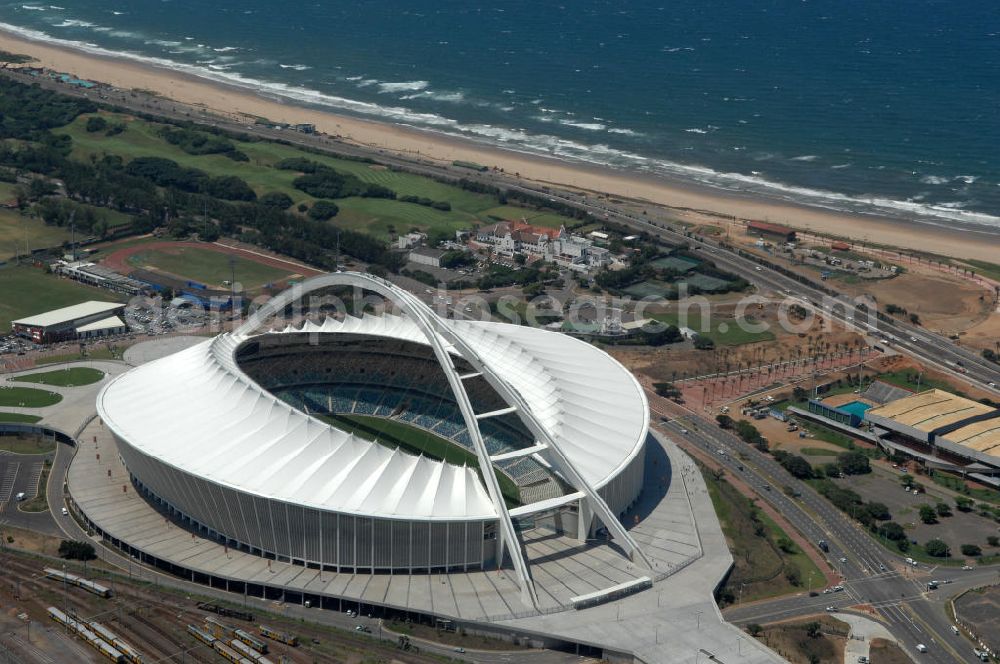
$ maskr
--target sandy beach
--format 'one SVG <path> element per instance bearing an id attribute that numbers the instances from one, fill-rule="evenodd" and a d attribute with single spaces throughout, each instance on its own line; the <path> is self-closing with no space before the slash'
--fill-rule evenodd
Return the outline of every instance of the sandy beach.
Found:
<path id="1" fill-rule="evenodd" d="M 767 220 L 818 233 L 956 257 L 1000 262 L 1000 234 L 965 230 L 953 230 L 917 222 L 846 214 L 732 194 L 606 169 L 573 164 L 554 159 L 527 155 L 416 129 L 363 120 L 284 103 L 255 94 L 255 90 L 226 86 L 164 68 L 118 59 L 112 59 L 32 41 L 0 31 L 0 49 L 34 57 L 37 65 L 121 88 L 153 91 L 167 98 L 223 114 L 244 114 L 277 122 L 315 124 L 318 130 L 354 143 L 385 150 L 403 152 L 448 163 L 459 159 L 499 167 L 533 181 L 556 184 L 689 210 L 698 210 L 736 217 Z M 698 215 L 688 212 L 683 214 L 692 221 L 699 221 Z"/>

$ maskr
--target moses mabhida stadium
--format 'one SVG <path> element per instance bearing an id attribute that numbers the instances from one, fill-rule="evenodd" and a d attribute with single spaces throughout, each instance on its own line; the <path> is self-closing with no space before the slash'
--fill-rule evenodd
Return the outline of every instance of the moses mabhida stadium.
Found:
<path id="1" fill-rule="evenodd" d="M 270 300 L 236 329 L 126 372 L 101 390 L 97 413 L 113 436 L 132 483 L 145 500 L 229 548 L 288 563 L 339 572 L 394 574 L 509 569 L 527 605 L 538 603 L 520 534 L 528 526 L 582 541 L 604 538 L 640 568 L 651 565 L 620 519 L 642 492 L 648 420 L 648 404 L 637 380 L 608 354 L 589 344 L 552 331 L 510 324 L 443 318 L 413 294 L 371 275 L 342 272 L 311 278 Z M 310 318 L 291 324 L 275 315 L 306 294 L 347 287 L 374 292 L 392 306 L 388 312 Z"/>

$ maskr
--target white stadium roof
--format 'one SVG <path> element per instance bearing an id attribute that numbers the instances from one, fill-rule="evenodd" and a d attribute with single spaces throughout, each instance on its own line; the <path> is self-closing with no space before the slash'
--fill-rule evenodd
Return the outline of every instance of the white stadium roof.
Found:
<path id="1" fill-rule="evenodd" d="M 133 447 L 176 468 L 241 491 L 331 511 L 403 519 L 493 519 L 499 515 L 475 470 L 408 454 L 350 435 L 298 410 L 261 388 L 236 365 L 235 351 L 249 337 L 228 332 L 189 349 L 136 368 L 111 382 L 100 394 L 97 407 L 106 424 Z M 540 423 L 590 485 L 597 489 L 612 480 L 642 449 L 647 430 L 647 404 L 642 390 L 632 375 L 603 351 L 561 334 L 509 324 L 448 320 L 443 322 L 477 352 L 481 361 L 522 396 Z M 279 334 L 307 331 L 322 334 L 354 333 L 428 344 L 421 330 L 407 316 L 366 316 L 264 333 Z"/>
<path id="2" fill-rule="evenodd" d="M 88 301 L 82 303 L 50 311 L 33 316 L 13 321 L 11 323 L 28 326 L 47 327 L 73 321 L 95 315 L 116 310 L 123 307 L 122 303 L 114 302 Z"/>

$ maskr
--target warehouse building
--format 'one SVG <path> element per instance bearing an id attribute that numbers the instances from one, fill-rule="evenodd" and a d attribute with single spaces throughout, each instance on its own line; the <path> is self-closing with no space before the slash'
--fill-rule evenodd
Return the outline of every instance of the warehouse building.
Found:
<path id="1" fill-rule="evenodd" d="M 127 332 L 128 328 L 122 317 L 126 305 L 116 302 L 87 301 L 79 304 L 12 321 L 12 333 L 38 343 L 48 343 L 113 335 Z"/>
<path id="2" fill-rule="evenodd" d="M 747 226 L 747 233 L 751 235 L 756 235 L 762 237 L 767 237 L 784 242 L 796 242 L 796 231 L 788 227 L 767 222 L 757 221 L 750 221 Z"/>
<path id="3" fill-rule="evenodd" d="M 984 482 L 998 485 L 1000 472 L 1000 410 L 985 404 L 940 390 L 932 389 L 895 400 L 865 413 L 865 420 L 879 431 L 880 438 L 891 450 L 911 454 L 935 465 L 951 465 Z"/>

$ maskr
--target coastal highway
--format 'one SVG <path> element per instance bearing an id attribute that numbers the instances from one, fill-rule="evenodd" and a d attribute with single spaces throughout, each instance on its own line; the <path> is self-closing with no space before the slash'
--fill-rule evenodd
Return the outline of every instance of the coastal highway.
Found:
<path id="1" fill-rule="evenodd" d="M 824 611 L 828 607 L 868 606 L 882 620 L 910 655 L 923 661 L 946 663 L 974 661 L 971 643 L 953 633 L 942 601 L 956 590 L 997 580 L 997 569 L 982 568 L 969 571 L 952 568 L 910 567 L 903 559 L 877 543 L 855 522 L 806 484 L 792 477 L 775 460 L 706 420 L 651 394 L 651 407 L 658 420 L 655 425 L 663 429 L 683 447 L 691 446 L 711 456 L 731 474 L 752 487 L 759 496 L 782 514 L 797 530 L 814 543 L 822 539 L 827 541 L 830 549 L 826 555 L 832 567 L 843 579 L 844 590 L 816 596 L 801 595 L 727 609 L 725 615 L 728 620 L 739 623 L 772 621 Z M 932 579 L 948 582 L 935 591 L 926 591 L 926 582 Z M 806 590 L 821 591 L 820 581 L 809 578 Z M 927 645 L 928 652 L 920 655 L 916 650 L 917 643 Z"/>

